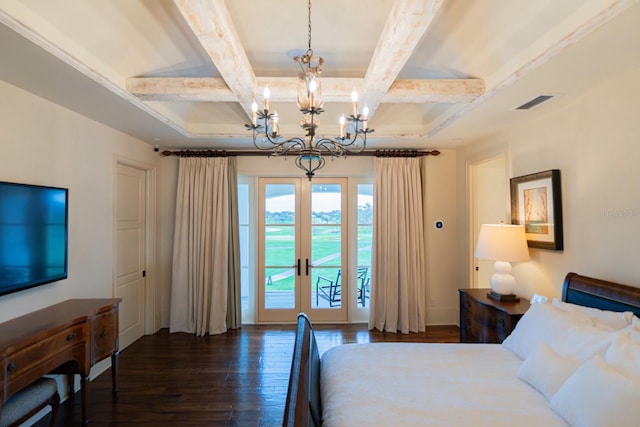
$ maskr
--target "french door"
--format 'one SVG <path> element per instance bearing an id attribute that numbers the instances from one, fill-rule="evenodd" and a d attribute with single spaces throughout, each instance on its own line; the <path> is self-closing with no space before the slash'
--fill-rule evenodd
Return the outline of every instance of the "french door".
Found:
<path id="1" fill-rule="evenodd" d="M 347 256 L 347 178 L 316 178 L 312 181 L 300 178 L 260 178 L 259 183 L 259 233 L 258 312 L 258 322 L 294 322 L 298 313 L 304 312 L 315 322 L 346 322 L 349 299 L 348 285 Z"/>

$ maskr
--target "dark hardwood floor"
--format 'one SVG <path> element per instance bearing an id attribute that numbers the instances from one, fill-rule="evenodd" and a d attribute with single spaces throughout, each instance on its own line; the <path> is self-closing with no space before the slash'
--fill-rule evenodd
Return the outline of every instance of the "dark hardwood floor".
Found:
<path id="1" fill-rule="evenodd" d="M 89 396 L 90 426 L 127 426 L 142 425 L 165 426 L 281 426 L 295 336 L 294 325 L 248 326 L 216 336 L 197 337 L 181 333 L 171 334 L 165 329 L 151 336 L 145 336 L 121 352 L 118 383 L 119 393 L 112 399 L 110 370 L 106 371 L 91 381 Z M 365 325 L 314 325 L 320 353 L 343 343 L 390 342 L 459 342 L 459 329 L 455 326 L 440 326 L 428 327 L 426 333 L 402 335 L 367 330 Z M 62 404 L 56 418 L 56 426 L 79 426 L 81 418 L 80 398 L 79 394 Z M 37 422 L 38 427 L 48 426 L 49 415 Z"/>

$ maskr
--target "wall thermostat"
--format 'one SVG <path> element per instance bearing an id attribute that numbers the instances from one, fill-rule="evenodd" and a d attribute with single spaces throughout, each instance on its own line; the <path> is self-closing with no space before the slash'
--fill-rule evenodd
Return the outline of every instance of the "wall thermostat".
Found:
<path id="1" fill-rule="evenodd" d="M 442 221 L 438 220 L 439 221 L 435 221 L 434 226 L 437 229 L 442 229 L 444 225 Z"/>

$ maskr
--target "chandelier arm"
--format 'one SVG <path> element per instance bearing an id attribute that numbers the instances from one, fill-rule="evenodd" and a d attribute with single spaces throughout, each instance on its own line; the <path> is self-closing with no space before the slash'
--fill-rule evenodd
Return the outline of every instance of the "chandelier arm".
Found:
<path id="1" fill-rule="evenodd" d="M 288 140 L 283 141 L 276 146 L 272 150 L 272 154 L 277 156 L 284 155 L 285 157 L 292 152 L 300 151 L 304 150 L 305 146 L 304 141 L 300 138 L 296 137 Z"/>
<path id="2" fill-rule="evenodd" d="M 338 157 L 343 155 L 346 151 L 343 146 L 341 142 L 333 139 L 327 138 L 321 138 L 323 139 L 317 140 L 315 145 L 318 150 L 323 150 L 329 153 L 333 157 Z"/>

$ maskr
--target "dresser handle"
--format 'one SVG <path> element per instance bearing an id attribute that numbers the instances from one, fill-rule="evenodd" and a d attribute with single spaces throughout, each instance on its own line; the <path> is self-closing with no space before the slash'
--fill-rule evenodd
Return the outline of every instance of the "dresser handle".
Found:
<path id="1" fill-rule="evenodd" d="M 469 308 L 471 307 L 471 302 L 469 300 L 465 300 L 466 307 Z"/>
<path id="2" fill-rule="evenodd" d="M 8 365 L 7 370 L 9 372 L 13 372 L 17 367 L 15 360 L 14 362 L 12 362 Z"/>
<path id="3" fill-rule="evenodd" d="M 104 338 L 105 337 L 106 337 L 108 333 L 107 330 L 103 330 L 100 335 L 100 337 Z"/>
<path id="4" fill-rule="evenodd" d="M 74 334 L 68 334 L 66 338 L 67 341 L 72 341 L 74 338 Z"/>

